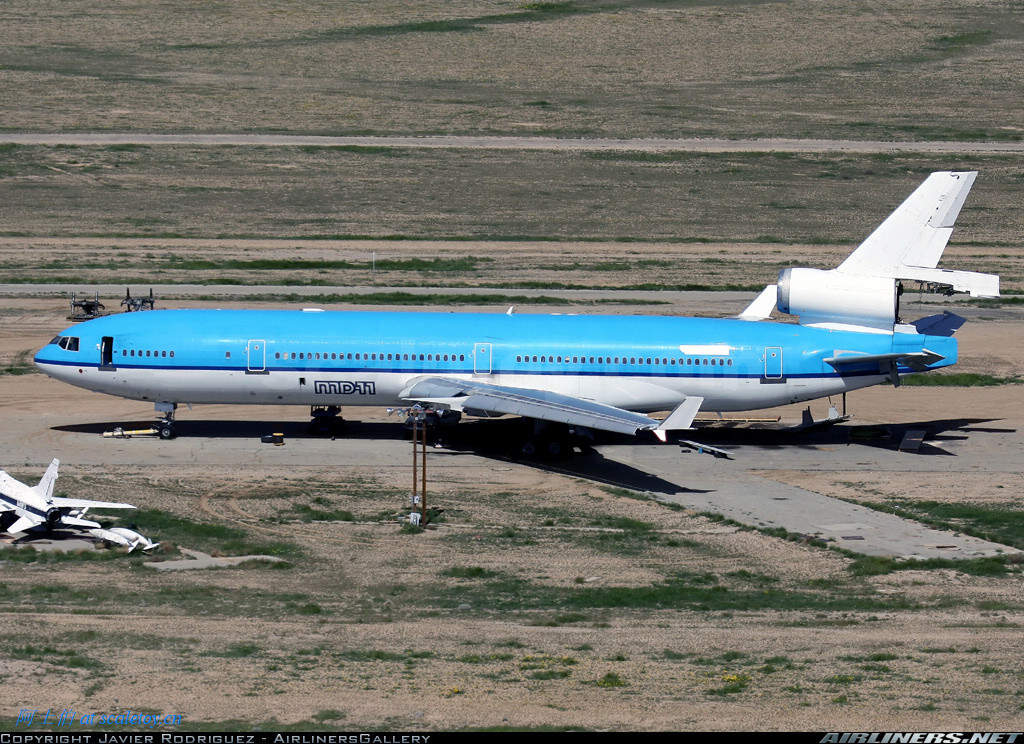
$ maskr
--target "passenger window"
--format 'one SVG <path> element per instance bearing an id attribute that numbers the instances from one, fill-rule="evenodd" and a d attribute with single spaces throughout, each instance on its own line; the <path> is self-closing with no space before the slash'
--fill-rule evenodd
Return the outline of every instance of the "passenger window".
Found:
<path id="1" fill-rule="evenodd" d="M 728 366 L 732 366 L 733 362 L 731 358 L 727 360 L 727 362 Z"/>
<path id="2" fill-rule="evenodd" d="M 167 352 L 165 350 L 161 352 L 161 357 L 165 357 L 167 356 Z"/>
<path id="3" fill-rule="evenodd" d="M 175 353 L 172 349 L 169 353 L 169 355 L 172 359 L 174 357 Z"/>
<path id="4" fill-rule="evenodd" d="M 122 350 L 122 357 L 127 356 L 127 350 Z"/>

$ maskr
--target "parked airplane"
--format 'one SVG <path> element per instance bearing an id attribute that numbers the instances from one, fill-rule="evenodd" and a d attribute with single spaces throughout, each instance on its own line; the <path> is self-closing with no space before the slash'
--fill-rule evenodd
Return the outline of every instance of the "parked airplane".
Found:
<path id="1" fill-rule="evenodd" d="M 156 403 L 163 438 L 174 437 L 173 416 L 178 403 L 294 404 L 338 408 L 343 405 L 424 406 L 440 417 L 518 415 L 545 422 L 550 433 L 540 442 L 550 447 L 571 426 L 634 434 L 649 430 L 664 442 L 667 432 L 689 428 L 698 411 L 744 411 L 815 399 L 886 382 L 898 385 L 900 376 L 956 364 L 958 346 L 951 333 L 964 321 L 948 313 L 905 324 L 898 318 L 902 280 L 916 281 L 935 289 L 998 297 L 999 276 L 936 268 L 977 172 L 934 172 L 841 264 L 833 270 L 786 268 L 737 319 L 706 318 L 381 312 L 170 310 L 107 316 L 66 329 L 37 354 L 34 361 L 47 375 L 91 390 Z M 774 309 L 799 317 L 799 322 L 765 322 Z M 662 421 L 645 414 L 670 410 Z"/>
<path id="2" fill-rule="evenodd" d="M 58 476 L 59 460 L 54 458 L 37 486 L 29 486 L 11 477 L 6 471 L 0 470 L 0 529 L 12 534 L 41 531 L 48 532 L 60 529 L 67 529 L 88 534 L 99 539 L 129 548 L 129 552 L 140 546 L 145 552 L 159 546 L 131 529 L 117 527 L 106 529 L 97 522 L 83 518 L 89 508 L 118 509 L 136 509 L 133 505 L 128 504 L 65 498 L 53 496 L 53 488 Z"/>

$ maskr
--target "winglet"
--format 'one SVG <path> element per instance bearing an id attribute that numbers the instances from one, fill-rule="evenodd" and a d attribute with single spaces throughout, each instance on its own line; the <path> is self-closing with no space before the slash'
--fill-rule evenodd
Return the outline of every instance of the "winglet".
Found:
<path id="1" fill-rule="evenodd" d="M 37 495 L 41 496 L 48 504 L 51 500 L 55 482 L 58 479 L 59 459 L 54 458 L 51 462 L 39 483 L 33 489 Z"/>
<path id="2" fill-rule="evenodd" d="M 693 421 L 703 402 L 704 397 L 692 396 L 684 399 L 661 423 L 653 432 L 661 442 L 667 442 L 667 431 L 690 429 Z"/>

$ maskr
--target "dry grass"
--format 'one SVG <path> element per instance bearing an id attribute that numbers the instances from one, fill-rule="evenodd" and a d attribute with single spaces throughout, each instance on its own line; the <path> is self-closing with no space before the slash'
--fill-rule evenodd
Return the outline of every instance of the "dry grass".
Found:
<path id="1" fill-rule="evenodd" d="M 631 136 L 655 135 L 798 136 L 958 139 L 1021 137 L 1022 103 L 1014 82 L 1022 76 L 1020 6 L 1011 2 L 988 3 L 921 1 L 851 6 L 841 2 L 665 2 L 576 0 L 547 13 L 516 1 L 477 0 L 445 3 L 380 2 L 371 4 L 208 3 L 191 6 L 188 12 L 158 3 L 19 2 L 5 5 L 0 61 L 5 71 L 0 87 L 4 127 L 31 130 L 274 131 L 326 133 L 538 133 Z"/>

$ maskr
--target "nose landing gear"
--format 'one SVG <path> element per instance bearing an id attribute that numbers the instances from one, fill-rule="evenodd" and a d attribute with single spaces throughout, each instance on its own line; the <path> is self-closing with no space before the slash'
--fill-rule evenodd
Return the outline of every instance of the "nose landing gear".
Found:
<path id="1" fill-rule="evenodd" d="M 154 406 L 158 416 L 154 426 L 160 439 L 165 440 L 170 440 L 177 436 L 174 424 L 174 414 L 178 403 L 155 402 Z"/>

